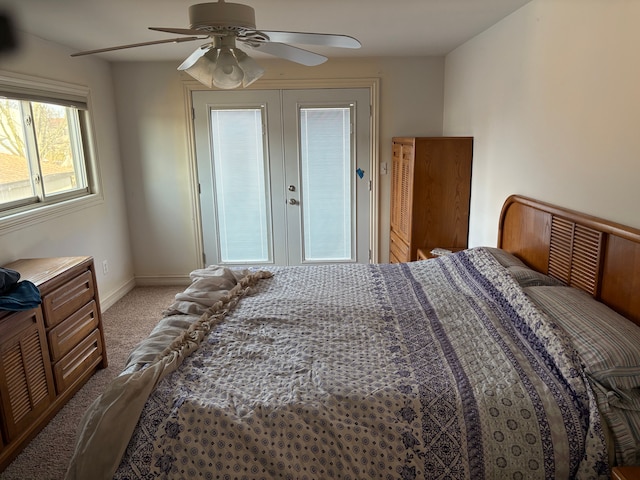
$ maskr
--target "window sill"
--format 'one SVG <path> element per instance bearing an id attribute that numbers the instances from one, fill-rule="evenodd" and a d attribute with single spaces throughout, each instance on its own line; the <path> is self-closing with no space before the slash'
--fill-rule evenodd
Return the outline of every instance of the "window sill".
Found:
<path id="1" fill-rule="evenodd" d="M 0 235 L 6 234 L 14 231 L 26 228 L 39 223 L 50 221 L 61 216 L 66 215 L 86 208 L 90 208 L 102 204 L 104 200 L 102 194 L 90 194 L 81 197 L 46 205 L 35 207 L 28 210 L 0 217 Z"/>

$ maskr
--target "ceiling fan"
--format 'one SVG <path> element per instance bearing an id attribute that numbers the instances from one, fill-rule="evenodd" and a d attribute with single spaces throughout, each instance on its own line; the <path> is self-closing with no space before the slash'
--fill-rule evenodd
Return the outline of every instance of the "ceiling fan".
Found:
<path id="1" fill-rule="evenodd" d="M 243 51 L 236 47 L 236 42 L 261 52 L 309 66 L 318 65 L 326 61 L 328 57 L 288 44 L 291 43 L 346 48 L 358 48 L 362 45 L 357 39 L 344 35 L 279 31 L 256 30 L 255 11 L 251 6 L 217 0 L 219 1 L 193 5 L 189 7 L 190 28 L 178 28 L 148 27 L 152 30 L 187 36 L 182 37 L 117 46 L 75 53 L 70 56 L 78 56 L 149 45 L 165 43 L 177 43 L 205 39 L 209 41 L 197 48 L 178 68 L 210 88 L 214 86 L 223 89 L 230 89 L 248 86 L 264 74 L 264 69 Z"/>

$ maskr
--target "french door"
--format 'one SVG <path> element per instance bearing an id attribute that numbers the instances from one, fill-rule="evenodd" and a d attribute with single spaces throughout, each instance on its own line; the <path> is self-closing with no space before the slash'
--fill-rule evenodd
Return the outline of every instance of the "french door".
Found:
<path id="1" fill-rule="evenodd" d="M 356 262 L 369 262 L 370 194 L 370 139 L 369 90 L 365 88 L 338 89 L 212 91 L 193 91 L 194 125 L 205 264 L 246 265 L 289 265 Z"/>

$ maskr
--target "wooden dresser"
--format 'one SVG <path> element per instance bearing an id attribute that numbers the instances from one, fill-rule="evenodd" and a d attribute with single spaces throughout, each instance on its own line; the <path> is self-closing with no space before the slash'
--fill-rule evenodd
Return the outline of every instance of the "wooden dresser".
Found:
<path id="1" fill-rule="evenodd" d="M 0 311 L 0 471 L 4 469 L 13 459 L 90 377 L 96 370 L 108 366 L 93 259 L 89 257 L 21 259 L 5 266 L 21 273 L 21 279 L 33 282 L 40 291 L 43 303 L 38 307 L 27 311 L 15 312 Z"/>
<path id="2" fill-rule="evenodd" d="M 390 263 L 416 261 L 418 249 L 439 247 L 449 249 L 461 249 L 467 247 L 471 184 L 473 145 L 473 137 L 394 137 L 393 142 L 391 202 L 390 215 Z"/>

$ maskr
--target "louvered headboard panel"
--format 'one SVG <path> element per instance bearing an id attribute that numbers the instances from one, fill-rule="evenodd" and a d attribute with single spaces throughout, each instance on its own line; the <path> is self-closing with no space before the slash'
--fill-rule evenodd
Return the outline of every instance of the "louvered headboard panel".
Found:
<path id="1" fill-rule="evenodd" d="M 551 215 L 551 230 L 549 251 L 548 274 L 560 280 L 566 284 L 586 291 L 595 297 L 597 293 L 602 256 L 602 244 L 604 240 L 604 233 L 578 224 L 556 215 Z"/>
<path id="2" fill-rule="evenodd" d="M 552 276 L 566 284 L 583 290 L 640 325 L 640 237 L 640 230 L 521 196 L 513 195 L 506 200 L 501 213 L 499 228 L 498 246 L 513 253 L 534 269 Z"/>

